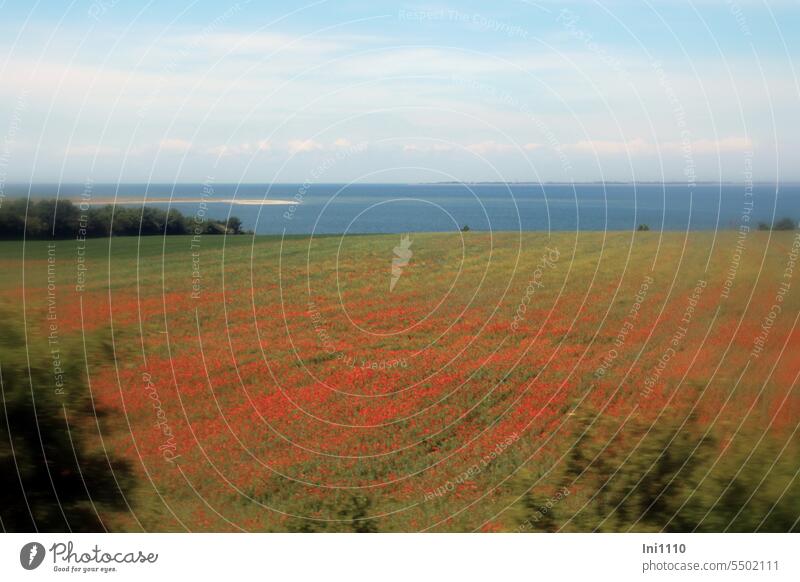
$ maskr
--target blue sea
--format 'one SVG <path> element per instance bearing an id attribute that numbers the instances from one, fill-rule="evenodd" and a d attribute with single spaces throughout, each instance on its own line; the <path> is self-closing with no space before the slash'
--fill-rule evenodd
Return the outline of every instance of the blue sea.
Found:
<path id="1" fill-rule="evenodd" d="M 118 199 L 118 203 L 141 205 L 141 199 L 172 199 L 171 206 L 192 217 L 198 210 L 200 202 L 186 202 L 206 196 L 208 217 L 225 218 L 230 214 L 240 218 L 246 228 L 261 234 L 397 233 L 401 232 L 454 231 L 467 225 L 471 230 L 518 231 L 631 230 L 644 223 L 654 230 L 706 230 L 732 227 L 740 224 L 743 213 L 752 205 L 753 224 L 786 216 L 800 220 L 800 185 L 745 184 L 631 184 L 600 184 L 305 184 L 213 184 L 210 189 L 202 184 L 92 184 L 91 193 L 93 199 Z M 78 199 L 86 187 L 82 184 L 35 184 L 31 189 L 32 197 L 55 197 Z M 226 199 L 245 200 L 294 200 L 294 205 L 243 205 L 213 202 Z M 29 186 L 7 185 L 6 196 L 27 196 Z M 167 207 L 163 202 L 154 206 Z"/>

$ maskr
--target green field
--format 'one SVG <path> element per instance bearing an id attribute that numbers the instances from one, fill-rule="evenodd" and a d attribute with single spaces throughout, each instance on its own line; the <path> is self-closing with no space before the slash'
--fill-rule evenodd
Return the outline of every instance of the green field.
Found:
<path id="1" fill-rule="evenodd" d="M 30 531 L 33 520 L 44 527 L 125 531 L 780 531 L 797 530 L 800 400 L 797 390 L 800 300 L 799 237 L 793 232 L 636 232 L 411 234 L 408 261 L 397 261 L 401 235 L 326 237 L 179 236 L 0 243 L 3 393 L 7 411 L 0 451 L 3 471 L 24 484 L 3 492 L 3 527 Z"/>

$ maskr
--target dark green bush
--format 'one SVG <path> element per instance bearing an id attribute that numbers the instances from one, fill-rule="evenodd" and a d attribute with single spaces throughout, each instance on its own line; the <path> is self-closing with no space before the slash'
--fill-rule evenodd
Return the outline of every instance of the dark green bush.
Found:
<path id="1" fill-rule="evenodd" d="M 0 530 L 8 532 L 105 531 L 107 527 L 102 518 L 111 512 L 129 508 L 123 492 L 132 486 L 130 467 L 125 463 L 106 457 L 103 453 L 97 432 L 105 415 L 93 405 L 85 379 L 84 351 L 81 345 L 64 345 L 59 350 L 59 368 L 54 367 L 53 354 L 46 339 L 29 334 L 27 339 L 22 335 L 23 321 L 15 321 L 11 313 L 3 311 L 0 315 L 0 470 L 4 482 L 0 490 Z M 90 342 L 87 349 L 97 357 L 102 357 L 103 347 Z"/>

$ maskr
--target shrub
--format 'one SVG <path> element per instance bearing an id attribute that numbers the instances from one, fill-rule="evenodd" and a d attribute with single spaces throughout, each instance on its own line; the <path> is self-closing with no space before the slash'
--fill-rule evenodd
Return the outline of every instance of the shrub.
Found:
<path id="1" fill-rule="evenodd" d="M 795 230 L 796 226 L 795 221 L 790 218 L 786 217 L 778 221 L 773 225 L 773 230 L 784 231 Z"/>
<path id="2" fill-rule="evenodd" d="M 778 231 L 788 231 L 795 230 L 796 224 L 794 220 L 788 217 L 784 217 L 771 225 L 763 221 L 758 223 L 758 230 L 763 231 L 773 230 Z"/>

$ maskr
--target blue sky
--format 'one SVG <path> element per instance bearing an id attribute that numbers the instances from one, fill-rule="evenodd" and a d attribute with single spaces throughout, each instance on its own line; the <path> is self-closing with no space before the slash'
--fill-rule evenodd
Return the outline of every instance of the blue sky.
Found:
<path id="1" fill-rule="evenodd" d="M 798 80 L 800 5 L 791 1 L 726 1 L 482 2 L 162 2 L 148 4 L 121 0 L 0 4 L 0 183 L 37 181 L 282 182 L 390 182 L 452 180 L 744 180 L 751 167 L 755 180 L 800 181 L 800 86 Z"/>

